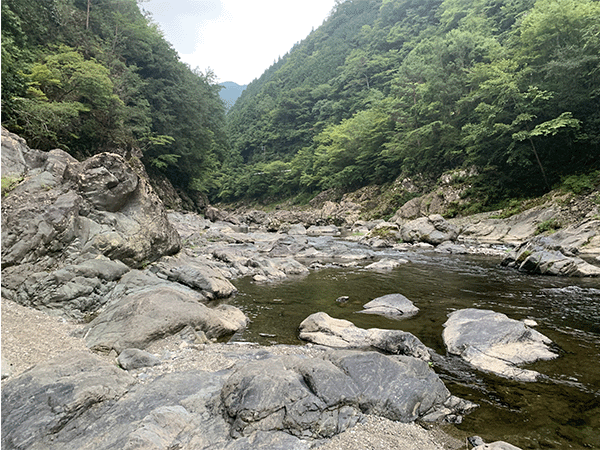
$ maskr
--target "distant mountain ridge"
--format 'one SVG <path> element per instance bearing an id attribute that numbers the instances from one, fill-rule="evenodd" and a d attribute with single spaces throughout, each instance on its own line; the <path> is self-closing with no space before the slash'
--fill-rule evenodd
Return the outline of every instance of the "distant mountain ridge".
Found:
<path id="1" fill-rule="evenodd" d="M 247 85 L 240 85 L 234 82 L 229 81 L 218 84 L 224 88 L 220 90 L 219 94 L 222 100 L 225 102 L 226 108 L 228 110 L 232 107 L 245 89 L 246 89 Z"/>

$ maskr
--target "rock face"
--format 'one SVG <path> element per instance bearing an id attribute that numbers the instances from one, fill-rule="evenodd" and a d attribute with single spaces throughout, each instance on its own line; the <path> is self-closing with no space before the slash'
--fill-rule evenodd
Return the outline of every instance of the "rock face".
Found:
<path id="1" fill-rule="evenodd" d="M 95 319 L 89 324 L 86 338 L 89 346 L 96 349 L 121 351 L 127 347 L 143 348 L 151 342 L 188 326 L 195 327 L 214 337 L 230 334 L 245 326 L 247 319 L 239 309 L 225 305 L 210 309 L 199 302 L 231 296 L 237 290 L 217 268 L 208 263 L 181 256 L 165 260 L 153 268 L 154 272 L 134 270 L 180 250 L 181 242 L 179 234 L 169 221 L 164 206 L 150 187 L 141 165 L 131 164 L 118 154 L 102 153 L 80 162 L 61 150 L 46 152 L 29 149 L 23 140 L 2 130 L 2 172 L 18 178 L 18 184 L 4 196 L 2 204 L 2 295 L 12 301 L 82 320 Z"/>
<path id="2" fill-rule="evenodd" d="M 368 314 L 375 314 L 397 319 L 408 317 L 417 314 L 419 310 L 411 301 L 401 294 L 389 294 L 378 298 L 377 298 L 367 303 L 363 306 L 364 310 L 357 312 Z"/>
<path id="3" fill-rule="evenodd" d="M 547 237 L 539 237 L 523 244 L 508 254 L 502 262 L 503 265 L 516 268 L 525 272 L 559 276 L 592 277 L 596 277 L 600 276 L 600 267 L 591 264 L 576 256 L 567 256 L 557 249 L 562 247 Z"/>
<path id="4" fill-rule="evenodd" d="M 299 325 L 299 338 L 318 344 L 336 348 L 376 348 L 394 354 L 412 356 L 426 361 L 430 361 L 430 355 L 426 346 L 410 333 L 398 330 L 364 329 L 357 327 L 349 321 L 341 319 L 334 319 L 322 311 L 309 316 Z"/>
<path id="5" fill-rule="evenodd" d="M 460 356 L 468 362 L 481 370 L 491 372 L 503 377 L 523 381 L 536 381 L 539 376 L 537 372 L 520 368 L 517 366 L 534 362 L 538 360 L 546 360 L 555 358 L 559 356 L 550 349 L 551 340 L 545 336 L 521 322 L 509 318 L 503 314 L 488 310 L 464 309 L 453 312 L 444 326 L 443 339 L 449 353 Z"/>

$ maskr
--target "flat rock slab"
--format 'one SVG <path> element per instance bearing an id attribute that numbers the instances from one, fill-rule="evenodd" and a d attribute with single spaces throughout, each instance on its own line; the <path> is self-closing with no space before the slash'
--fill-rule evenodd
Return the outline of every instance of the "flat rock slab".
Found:
<path id="1" fill-rule="evenodd" d="M 407 298 L 401 294 L 389 294 L 378 298 L 377 298 L 367 303 L 362 307 L 365 309 L 357 313 L 376 314 L 395 319 L 410 317 L 418 313 L 419 309 Z"/>
<path id="2" fill-rule="evenodd" d="M 323 312 L 319 312 L 309 316 L 299 325 L 299 338 L 318 344 L 336 348 L 355 349 L 375 348 L 394 354 L 412 356 L 427 361 L 431 358 L 428 348 L 410 333 L 399 330 L 363 329 L 356 326 L 351 322 L 343 319 L 336 319 Z"/>
<path id="3" fill-rule="evenodd" d="M 536 381 L 540 375 L 538 372 L 519 368 L 520 365 L 556 358 L 558 355 L 552 351 L 549 346 L 552 342 L 549 338 L 527 326 L 522 322 L 508 318 L 506 315 L 489 310 L 469 309 L 464 309 L 452 312 L 444 325 L 443 339 L 449 353 L 460 356 L 472 365 L 484 371 L 491 372 L 503 377 L 523 381 Z"/>

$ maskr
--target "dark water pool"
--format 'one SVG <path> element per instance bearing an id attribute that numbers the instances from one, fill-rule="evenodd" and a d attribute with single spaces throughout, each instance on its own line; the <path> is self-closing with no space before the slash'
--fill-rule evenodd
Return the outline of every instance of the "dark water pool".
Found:
<path id="1" fill-rule="evenodd" d="M 473 307 L 501 312 L 515 319 L 533 318 L 539 325 L 538 330 L 553 340 L 560 349 L 561 357 L 551 361 L 537 363 L 529 367 L 547 376 L 548 380 L 535 383 L 517 383 L 473 370 L 462 371 L 440 366 L 436 368 L 453 394 L 479 403 L 481 407 L 466 418 L 458 428 L 466 433 L 481 435 L 486 441 L 505 440 L 526 449 L 600 448 L 600 281 L 596 279 L 570 279 L 527 275 L 501 267 L 497 258 L 410 252 L 403 256 L 411 261 L 393 271 L 382 273 L 368 271 L 361 268 L 323 268 L 300 278 L 292 278 L 278 283 L 260 284 L 246 278 L 234 281 L 239 293 L 232 303 L 241 308 L 251 319 L 249 327 L 232 338 L 236 341 L 249 341 L 267 345 L 279 343 L 304 345 L 297 337 L 297 326 L 311 313 L 322 311 L 333 317 L 346 319 L 363 328 L 376 327 L 409 331 L 438 353 L 446 355 L 441 333 L 448 314 L 457 309 Z M 401 293 L 413 301 L 421 310 L 416 316 L 399 321 L 372 315 L 356 314 L 365 303 L 379 296 L 391 293 Z M 347 304 L 339 304 L 334 300 L 341 296 L 350 296 Z"/>

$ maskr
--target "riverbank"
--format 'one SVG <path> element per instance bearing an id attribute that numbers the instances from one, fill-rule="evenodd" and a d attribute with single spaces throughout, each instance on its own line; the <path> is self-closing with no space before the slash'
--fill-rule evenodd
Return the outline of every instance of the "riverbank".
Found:
<path id="1" fill-rule="evenodd" d="M 83 339 L 76 337 L 81 332 L 82 324 L 19 305 L 2 298 L 2 359 L 11 362 L 8 368 L 3 363 L 2 372 L 11 378 L 18 376 L 33 366 L 75 352 L 92 352 L 87 348 Z M 314 358 L 325 350 L 312 346 L 271 346 L 263 347 L 258 345 L 214 343 L 190 345 L 177 334 L 156 342 L 147 350 L 162 360 L 160 365 L 131 371 L 132 376 L 140 383 L 148 383 L 160 376 L 170 373 L 197 370 L 213 372 L 231 368 L 250 352 L 267 352 L 274 355 L 300 355 Z M 368 448 L 375 450 L 388 450 L 392 448 L 403 450 L 456 450 L 464 448 L 464 441 L 447 433 L 449 426 L 430 426 L 426 429 L 414 423 L 406 424 L 375 416 L 368 416 L 366 421 L 328 440 L 318 442 L 319 450 L 361 450 Z M 109 363 L 117 365 L 115 354 L 101 356 Z M 453 435 L 461 435 L 457 430 L 451 430 Z"/>

